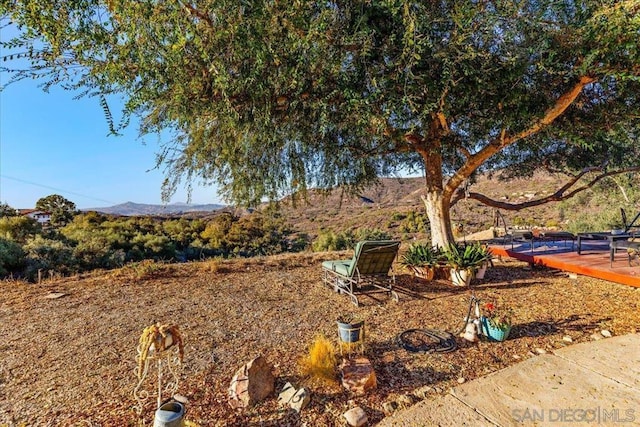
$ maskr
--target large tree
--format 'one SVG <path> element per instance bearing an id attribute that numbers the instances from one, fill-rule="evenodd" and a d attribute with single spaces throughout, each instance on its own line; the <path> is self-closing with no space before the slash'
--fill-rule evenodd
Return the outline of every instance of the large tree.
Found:
<path id="1" fill-rule="evenodd" d="M 451 241 L 450 207 L 463 196 L 506 209 L 521 208 L 466 190 L 476 173 L 496 169 L 522 175 L 541 168 L 570 174 L 566 184 L 553 195 L 527 205 L 564 199 L 608 175 L 640 169 L 638 136 L 640 120 L 640 1 L 430 1 L 374 0 L 321 2 L 300 0 L 288 1 L 186 0 L 155 1 L 97 0 L 72 1 L 2 0 L 0 11 L 22 29 L 20 36 L 2 43 L 16 59 L 29 61 L 27 68 L 11 67 L 13 80 L 37 76 L 46 82 L 100 96 L 113 131 L 118 129 L 107 103 L 109 94 L 126 94 L 127 100 L 121 124 L 126 124 L 131 115 L 141 116 L 141 133 L 172 129 L 174 138 L 164 143 L 159 160 L 169 167 L 164 194 L 167 198 L 182 178 L 217 182 L 228 200 L 253 204 L 289 193 L 304 195 L 306 189 L 342 187 L 355 191 L 388 174 L 424 169 L 425 181 L 424 200 L 435 245 Z"/>
<path id="2" fill-rule="evenodd" d="M 53 194 L 48 196 L 38 199 L 35 206 L 36 209 L 48 212 L 51 214 L 50 223 L 55 226 L 64 226 L 72 220 L 76 212 L 76 205 L 72 202 L 60 195 L 56 194 Z"/>

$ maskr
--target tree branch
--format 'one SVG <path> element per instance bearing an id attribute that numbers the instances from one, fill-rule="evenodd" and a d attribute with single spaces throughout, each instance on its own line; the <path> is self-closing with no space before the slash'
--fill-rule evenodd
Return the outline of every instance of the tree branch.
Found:
<path id="1" fill-rule="evenodd" d="M 476 153 L 469 157 L 465 163 L 448 181 L 445 187 L 443 196 L 446 198 L 451 198 L 460 185 L 479 167 L 492 156 L 506 147 L 515 143 L 521 139 L 525 138 L 537 133 L 545 127 L 549 125 L 566 111 L 579 95 L 585 86 L 595 81 L 595 78 L 587 76 L 582 76 L 579 80 L 572 88 L 557 99 L 553 106 L 547 109 L 543 117 L 535 122 L 526 129 L 514 135 L 507 135 L 505 130 L 497 137 Z"/>
<path id="2" fill-rule="evenodd" d="M 209 16 L 205 13 L 197 9 L 193 6 L 190 4 L 185 2 L 181 2 L 182 6 L 187 12 L 187 13 L 200 19 L 206 22 L 209 26 L 213 28 L 214 26 L 213 22 Z"/>
<path id="3" fill-rule="evenodd" d="M 604 178 L 630 172 L 636 172 L 640 171 L 640 166 L 605 172 L 602 167 L 593 167 L 583 169 L 580 173 L 573 177 L 565 184 L 552 194 L 542 198 L 519 203 L 512 203 L 495 200 L 479 193 L 471 192 L 465 195 L 464 191 L 458 190 L 450 205 L 452 206 L 466 196 L 466 198 L 476 200 L 484 204 L 495 208 L 514 211 L 537 206 L 552 202 L 562 201 L 570 198 L 583 191 L 592 187 Z M 596 171 L 602 172 L 583 185 L 568 192 L 567 191 L 578 182 L 581 178 L 587 174 Z"/>

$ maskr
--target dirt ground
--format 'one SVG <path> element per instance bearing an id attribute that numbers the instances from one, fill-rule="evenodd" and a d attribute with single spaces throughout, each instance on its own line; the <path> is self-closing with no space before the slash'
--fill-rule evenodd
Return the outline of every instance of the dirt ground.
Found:
<path id="1" fill-rule="evenodd" d="M 36 284 L 3 281 L 0 308 L 0 426 L 117 426 L 152 425 L 153 397 L 140 418 L 135 413 L 136 347 L 143 328 L 156 322 L 177 324 L 184 335 L 185 355 L 178 392 L 188 398 L 186 419 L 200 426 L 322 426 L 345 425 L 341 415 L 356 404 L 365 409 L 372 425 L 384 418 L 383 403 L 396 401 L 399 409 L 421 399 L 443 393 L 463 379 L 468 381 L 552 349 L 593 339 L 592 335 L 608 329 L 614 336 L 636 332 L 640 321 L 640 289 L 582 277 L 572 280 L 560 272 L 538 268 L 531 270 L 526 264 L 508 260 L 498 261 L 472 289 L 481 300 L 498 299 L 516 312 L 510 338 L 503 343 L 483 342 L 472 344 L 458 339 L 458 349 L 448 353 L 410 353 L 398 345 L 397 335 L 410 328 L 430 328 L 452 332 L 460 329 L 469 304 L 470 290 L 455 288 L 445 281 L 424 282 L 402 272 L 398 276 L 399 304 L 381 295 L 362 298 L 358 309 L 345 297 L 322 285 L 320 262 L 338 255 L 325 253 L 164 265 L 144 263 L 115 271 Z M 355 312 L 367 322 L 366 354 L 375 368 L 379 388 L 364 396 L 352 396 L 337 383 L 324 384 L 302 377 L 299 362 L 318 333 L 337 341 L 336 317 Z M 277 405 L 276 395 L 248 410 L 232 410 L 227 402 L 227 389 L 235 370 L 260 353 L 273 365 L 277 391 L 288 381 L 311 389 L 311 404 L 299 414 Z"/>

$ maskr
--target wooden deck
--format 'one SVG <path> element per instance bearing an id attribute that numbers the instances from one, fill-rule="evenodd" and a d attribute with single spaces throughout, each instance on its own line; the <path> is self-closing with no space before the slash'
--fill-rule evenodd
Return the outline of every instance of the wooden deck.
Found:
<path id="1" fill-rule="evenodd" d="M 572 248 L 571 242 L 562 242 L 552 243 L 540 242 L 536 243 L 533 251 L 528 243 L 515 243 L 512 250 L 512 244 L 490 244 L 491 251 L 497 256 L 506 256 L 537 265 L 542 265 L 547 267 L 636 287 L 640 287 L 640 265 L 629 266 L 627 255 L 623 249 L 616 254 L 612 267 L 610 265 L 609 254 L 610 254 L 608 242 L 590 241 L 582 244 L 581 254 L 578 256 L 575 244 Z"/>

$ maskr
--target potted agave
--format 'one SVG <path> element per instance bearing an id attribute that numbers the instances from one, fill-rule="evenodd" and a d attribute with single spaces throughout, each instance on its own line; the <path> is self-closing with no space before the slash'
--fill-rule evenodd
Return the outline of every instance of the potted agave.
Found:
<path id="1" fill-rule="evenodd" d="M 467 245 L 459 245 L 453 243 L 448 246 L 443 255 L 447 263 L 451 268 L 451 280 L 455 286 L 468 286 L 476 271 L 482 264 L 489 261 L 491 257 L 490 252 L 484 247 L 478 243 Z"/>
<path id="2" fill-rule="evenodd" d="M 423 279 L 430 280 L 434 279 L 435 268 L 440 264 L 442 257 L 440 249 L 426 244 L 412 244 L 402 256 L 399 263 L 404 267 L 413 272 L 415 276 Z"/>

